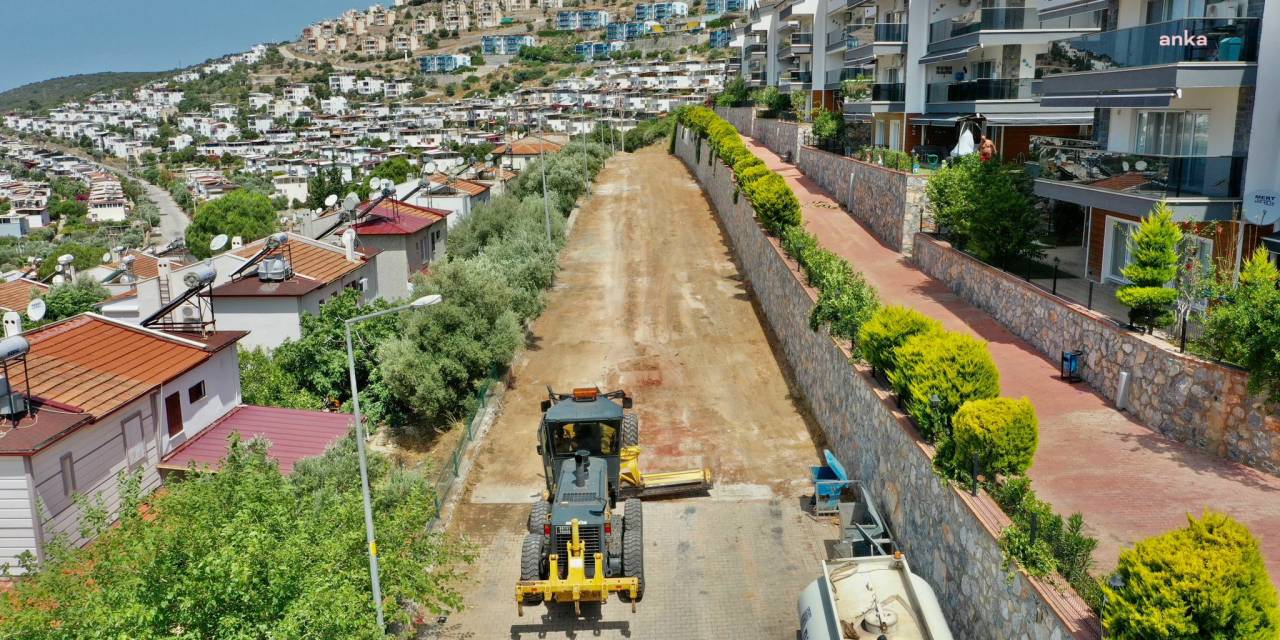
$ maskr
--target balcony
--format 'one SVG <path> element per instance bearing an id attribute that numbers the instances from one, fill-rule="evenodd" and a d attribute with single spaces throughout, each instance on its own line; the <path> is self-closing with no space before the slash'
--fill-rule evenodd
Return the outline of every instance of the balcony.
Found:
<path id="1" fill-rule="evenodd" d="M 994 78 L 973 80 L 930 83 L 927 88 L 927 102 L 934 103 L 1014 100 L 1031 100 L 1041 95 L 1042 84 L 1040 80 L 1032 79 L 1011 79 Z"/>
<path id="2" fill-rule="evenodd" d="M 846 51 L 844 57 L 846 65 L 866 64 L 874 60 L 875 56 L 899 54 L 905 53 L 908 26 L 904 23 L 867 23 L 850 25 L 846 29 Z"/>
<path id="3" fill-rule="evenodd" d="M 905 98 L 905 83 L 875 83 L 858 86 L 852 93 L 845 95 L 843 111 L 846 116 L 866 115 L 874 113 L 895 112 L 902 111 Z"/>
<path id="4" fill-rule="evenodd" d="M 974 10 L 958 16 L 933 22 L 930 26 L 930 52 L 984 44 L 1032 44 L 1044 41 L 1044 31 L 1054 31 L 1083 33 L 1100 29 L 1102 25 L 1102 10 L 1063 15 L 1055 14 L 1051 17 L 1042 17 L 1037 9 L 1020 7 L 988 7 Z M 988 43 L 981 41 L 979 36 L 984 32 L 999 32 L 1003 37 Z M 1016 35 L 1007 32 L 1031 31 L 1021 39 Z"/>
<path id="5" fill-rule="evenodd" d="M 1230 218 L 1241 193 L 1245 157 L 1239 156 L 1198 157 L 1149 155 L 1099 149 L 1090 142 L 1033 137 L 1027 170 L 1036 180 L 1036 193 L 1042 196 L 1125 213 L 1141 214 L 1147 212 L 1157 201 L 1168 200 L 1176 207 L 1178 199 L 1198 201 L 1193 217 L 1204 219 Z"/>
<path id="6" fill-rule="evenodd" d="M 800 33 L 791 33 L 789 40 L 789 44 L 793 54 L 801 55 L 811 53 L 813 42 L 813 32 L 802 32 Z"/>
<path id="7" fill-rule="evenodd" d="M 1121 91 L 1138 87 L 1231 87 L 1253 84 L 1256 80 L 1256 65 L 1260 35 L 1260 20 L 1251 18 L 1219 19 L 1194 18 L 1146 25 L 1126 29 L 1086 35 L 1053 43 L 1047 56 L 1046 79 L 1046 94 Z M 1131 106 L 1124 104 L 1109 104 L 1113 106 Z"/>
<path id="8" fill-rule="evenodd" d="M 754 44 L 749 44 L 745 46 L 745 51 L 748 56 L 763 55 L 767 54 L 767 44 L 761 43 L 756 43 Z"/>
<path id="9" fill-rule="evenodd" d="M 796 84 L 809 85 L 812 81 L 812 71 L 790 71 L 785 73 L 781 77 L 782 83 L 789 84 Z"/>

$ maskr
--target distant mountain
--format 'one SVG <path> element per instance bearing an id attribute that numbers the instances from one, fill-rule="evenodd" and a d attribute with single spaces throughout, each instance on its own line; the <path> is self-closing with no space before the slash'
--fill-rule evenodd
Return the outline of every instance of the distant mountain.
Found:
<path id="1" fill-rule="evenodd" d="M 29 108 L 34 100 L 42 108 L 51 108 L 65 102 L 83 99 L 99 92 L 121 89 L 131 90 L 148 82 L 175 73 L 172 71 L 155 71 L 151 72 L 106 72 L 65 76 L 28 84 L 0 93 L 0 112 Z"/>

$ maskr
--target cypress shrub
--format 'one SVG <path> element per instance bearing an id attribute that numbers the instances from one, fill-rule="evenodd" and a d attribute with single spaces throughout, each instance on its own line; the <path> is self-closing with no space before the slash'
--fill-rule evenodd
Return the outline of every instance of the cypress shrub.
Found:
<path id="1" fill-rule="evenodd" d="M 1115 574 L 1122 585 L 1114 589 L 1104 584 L 1106 602 L 1102 617 L 1107 636 L 1119 640 L 1174 639 L 1273 640 L 1280 636 L 1280 607 L 1256 540 L 1244 525 L 1223 514 L 1207 511 L 1200 520 L 1188 516 L 1188 526 L 1137 543 L 1134 548 L 1121 553 Z"/>
<path id="2" fill-rule="evenodd" d="M 981 471 L 989 481 L 998 475 L 1015 476 L 1024 474 L 1031 464 L 1038 445 L 1038 423 L 1034 405 L 1025 397 L 1020 399 L 998 398 L 970 400 L 962 405 L 953 418 L 952 423 L 953 454 L 950 461 L 937 459 L 952 478 L 971 477 L 972 462 L 976 457 Z"/>
<path id="3" fill-rule="evenodd" d="M 775 236 L 781 233 L 786 227 L 799 224 L 801 220 L 799 201 L 781 176 L 774 172 L 755 180 L 748 191 L 748 195 L 756 212 L 767 232 Z"/>
<path id="4" fill-rule="evenodd" d="M 926 440 L 932 442 L 948 435 L 947 423 L 961 405 L 970 400 L 997 397 L 999 393 L 999 373 L 985 343 L 965 334 L 943 331 L 918 334 L 907 339 L 895 352 L 895 370 L 888 376 L 892 386 Z M 937 407 L 932 401 L 936 396 Z"/>
<path id="5" fill-rule="evenodd" d="M 939 322 L 919 312 L 904 306 L 892 305 L 879 308 L 871 318 L 861 327 L 858 341 L 863 356 L 874 369 L 888 376 L 895 370 L 894 353 L 907 339 L 918 334 L 943 331 Z"/>
<path id="6" fill-rule="evenodd" d="M 1177 248 L 1182 238 L 1182 232 L 1172 220 L 1172 211 L 1161 201 L 1142 222 L 1129 239 L 1129 250 L 1133 255 L 1133 261 L 1122 269 L 1122 274 L 1132 283 L 1117 290 L 1116 299 L 1130 309 L 1129 315 L 1131 324 L 1150 327 L 1169 325 L 1173 320 L 1170 310 L 1178 295 L 1177 290 L 1163 286 L 1176 276 L 1179 260 Z"/>

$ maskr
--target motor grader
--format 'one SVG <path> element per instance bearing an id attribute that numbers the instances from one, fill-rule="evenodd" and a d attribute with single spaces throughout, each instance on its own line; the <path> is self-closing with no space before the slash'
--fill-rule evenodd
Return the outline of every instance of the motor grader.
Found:
<path id="1" fill-rule="evenodd" d="M 546 489 L 531 511 L 521 556 L 521 577 L 516 587 L 516 601 L 520 616 L 524 607 L 547 603 L 571 603 L 579 615 L 581 602 L 604 603 L 613 592 L 632 604 L 633 613 L 644 592 L 643 529 L 642 497 L 709 490 L 712 481 L 708 469 L 646 474 L 639 471 L 639 423 L 630 398 L 621 390 L 605 393 L 596 388 L 579 388 L 568 394 L 557 393 L 548 386 L 548 399 L 543 401 L 537 448 L 545 469 Z"/>

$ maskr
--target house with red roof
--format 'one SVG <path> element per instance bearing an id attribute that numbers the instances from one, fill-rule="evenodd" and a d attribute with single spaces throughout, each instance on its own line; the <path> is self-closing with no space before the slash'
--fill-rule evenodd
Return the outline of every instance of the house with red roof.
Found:
<path id="1" fill-rule="evenodd" d="M 410 293 L 412 276 L 423 271 L 434 261 L 444 256 L 450 210 L 425 207 L 389 198 L 379 203 L 364 216 L 349 227 L 356 232 L 358 246 L 377 251 L 377 270 L 380 296 L 390 299 L 406 298 Z M 359 210 L 363 211 L 366 205 L 361 205 Z"/>
<path id="2" fill-rule="evenodd" d="M 26 552 L 42 561 L 47 543 L 59 535 L 78 545 L 88 541 L 80 535 L 82 512 L 75 496 L 86 496 L 104 505 L 113 519 L 121 506 L 121 475 L 137 473 L 144 496 L 162 485 L 161 467 L 214 466 L 225 454 L 229 434 L 237 430 L 245 440 L 261 435 L 272 442 L 269 452 L 287 470 L 300 458 L 318 455 L 350 429 L 350 415 L 242 406 L 237 347 L 245 332 L 214 330 L 198 334 L 167 333 L 94 314 L 84 314 L 3 339 L 0 346 L 0 562 L 18 574 L 17 559 Z"/>

